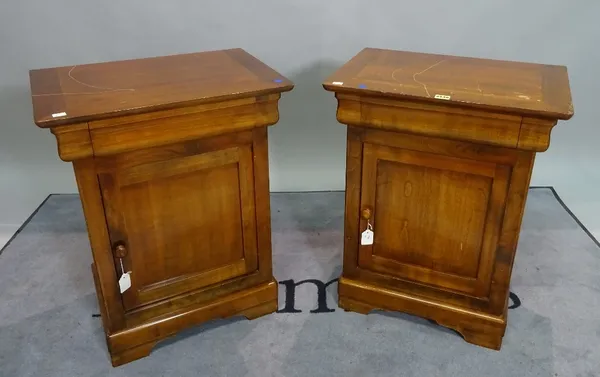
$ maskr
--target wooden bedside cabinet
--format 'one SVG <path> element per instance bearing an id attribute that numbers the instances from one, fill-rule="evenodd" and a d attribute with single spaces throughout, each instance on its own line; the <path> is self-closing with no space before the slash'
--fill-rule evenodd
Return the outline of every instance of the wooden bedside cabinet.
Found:
<path id="1" fill-rule="evenodd" d="M 113 365 L 120 365 L 148 355 L 155 343 L 185 328 L 211 319 L 239 315 L 254 318 L 277 310 L 277 284 L 272 275 L 267 137 L 267 127 L 278 122 L 278 101 L 281 93 L 293 89 L 292 83 L 241 49 L 227 50 L 30 71 L 35 124 L 48 129 L 56 136 L 60 158 L 73 163 L 87 225 L 94 261 L 92 267 L 101 314 Z"/>
<path id="2" fill-rule="evenodd" d="M 397 310 L 425 317 L 459 331 L 468 342 L 495 349 L 500 348 L 506 325 L 510 277 L 535 154 L 548 149 L 551 129 L 559 119 L 569 119 L 573 114 L 566 67 L 372 49 L 365 49 L 324 82 L 325 89 L 334 92 L 338 100 L 337 120 L 348 126 L 347 143 L 345 238 L 342 278 L 339 283 L 339 305 L 345 309 L 367 314 L 372 309 Z"/>

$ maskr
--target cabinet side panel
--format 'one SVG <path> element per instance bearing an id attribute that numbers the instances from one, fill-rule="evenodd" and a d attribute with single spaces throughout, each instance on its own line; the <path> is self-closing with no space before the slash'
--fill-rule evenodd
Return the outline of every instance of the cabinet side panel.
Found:
<path id="1" fill-rule="evenodd" d="M 509 292 L 511 274 L 517 247 L 522 220 L 535 156 L 535 152 L 521 152 L 513 170 L 508 191 L 507 202 L 505 210 L 501 233 L 496 254 L 495 268 L 493 273 L 490 300 L 491 311 L 495 314 L 500 314 L 506 309 Z"/>
<path id="2" fill-rule="evenodd" d="M 271 231 L 270 200 L 268 151 L 268 136 L 267 127 L 262 127 L 253 130 L 253 152 L 254 174 L 256 216 L 258 253 L 258 266 L 259 272 L 266 280 L 272 278 L 272 254 Z"/>
<path id="3" fill-rule="evenodd" d="M 351 276 L 356 273 L 358 262 L 358 238 L 360 234 L 359 223 L 359 210 L 361 190 L 361 183 L 363 150 L 362 137 L 363 131 L 355 127 L 347 126 L 347 148 L 346 171 L 345 223 L 344 232 L 343 274 L 346 276 Z"/>
<path id="4" fill-rule="evenodd" d="M 103 304 L 102 313 L 106 315 L 105 322 L 109 326 L 104 330 L 109 334 L 123 328 L 124 324 L 124 312 L 120 294 L 118 290 L 117 277 L 113 262 L 113 257 L 109 239 L 100 189 L 93 159 L 77 160 L 73 162 L 74 169 L 88 231 L 93 257 L 98 279 L 99 296 L 103 298 Z"/>
<path id="5" fill-rule="evenodd" d="M 240 149 L 239 164 L 238 163 L 240 201 L 242 222 L 242 232 L 244 255 L 244 259 L 247 273 L 258 270 L 258 254 L 257 249 L 258 247 L 257 234 L 255 194 L 253 156 L 252 148 L 246 147 Z"/>

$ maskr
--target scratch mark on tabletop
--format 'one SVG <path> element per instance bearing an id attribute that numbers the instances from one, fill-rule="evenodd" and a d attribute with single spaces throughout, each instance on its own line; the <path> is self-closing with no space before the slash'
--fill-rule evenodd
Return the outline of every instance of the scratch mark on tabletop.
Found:
<path id="1" fill-rule="evenodd" d="M 68 75 L 69 78 L 79 84 L 93 89 L 98 89 L 101 91 L 87 92 L 71 92 L 55 93 L 35 94 L 31 95 L 34 97 L 49 96 L 76 95 L 84 95 L 99 94 L 115 92 L 122 91 L 130 91 L 134 93 L 135 89 L 127 88 L 112 88 L 95 86 L 81 81 L 73 77 L 73 72 L 77 66 L 76 64 L 69 70 Z"/>
<path id="2" fill-rule="evenodd" d="M 75 65 L 69 70 L 68 75 L 72 80 L 80 84 L 90 88 L 103 90 L 108 91 L 135 91 L 135 89 L 129 89 L 111 88 L 95 86 L 90 84 L 85 83 L 72 76 L 73 72 L 77 66 L 78 65 Z"/>
<path id="3" fill-rule="evenodd" d="M 481 83 L 477 82 L 477 87 L 478 91 L 482 94 L 480 95 L 483 95 L 483 92 L 480 86 L 480 84 Z"/>
<path id="4" fill-rule="evenodd" d="M 402 70 L 402 68 L 398 68 L 393 71 L 391 76 L 394 81 L 400 82 L 396 77 L 395 79 L 395 75 L 397 72 Z"/>
<path id="5" fill-rule="evenodd" d="M 413 75 L 413 80 L 417 83 L 423 86 L 424 89 L 428 97 L 432 97 L 431 96 L 426 85 L 422 82 L 417 80 L 417 78 L 416 77 L 439 65 L 447 60 L 448 59 L 444 59 L 430 66 L 422 71 L 418 72 Z"/>

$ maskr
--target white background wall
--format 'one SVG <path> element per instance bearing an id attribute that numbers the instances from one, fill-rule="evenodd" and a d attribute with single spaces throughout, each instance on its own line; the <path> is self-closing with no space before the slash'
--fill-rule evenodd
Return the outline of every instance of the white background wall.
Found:
<path id="1" fill-rule="evenodd" d="M 600 95 L 600 0 L 495 0 L 441 0 L 419 1 L 395 0 L 312 0 L 160 1 L 138 0 L 105 1 L 77 0 L 3 0 L 0 4 L 0 184 L 0 234 L 14 231 L 49 193 L 76 192 L 71 165 L 58 160 L 54 137 L 47 131 L 36 128 L 32 122 L 28 75 L 30 69 L 238 47 L 244 48 L 295 82 L 296 89 L 281 100 L 281 123 L 270 129 L 271 187 L 272 191 L 325 190 L 344 189 L 345 130 L 335 120 L 335 99 L 319 85 L 333 70 L 366 46 L 426 52 L 565 65 L 569 68 L 576 117 L 555 127 L 549 152 L 538 155 L 532 185 L 553 185 L 571 208 L 596 235 L 600 234 L 599 208 L 600 162 L 599 139 Z"/>

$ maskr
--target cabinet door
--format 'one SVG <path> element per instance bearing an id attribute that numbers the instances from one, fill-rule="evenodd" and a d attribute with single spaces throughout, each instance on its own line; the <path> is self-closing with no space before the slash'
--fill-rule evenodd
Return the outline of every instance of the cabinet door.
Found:
<path id="1" fill-rule="evenodd" d="M 192 142 L 183 144 L 135 152 L 102 161 L 106 169 L 99 174 L 111 242 L 114 248 L 123 245 L 127 253 L 123 260 L 125 269 L 131 272 L 132 287 L 122 294 L 124 306 L 128 310 L 156 301 L 191 291 L 257 271 L 257 244 L 253 165 L 251 144 L 231 146 L 215 150 L 201 150 Z M 115 269 L 121 274 L 120 260 L 115 257 Z"/>
<path id="2" fill-rule="evenodd" d="M 501 226 L 511 167 L 490 162 L 459 158 L 436 153 L 365 143 L 363 149 L 363 162 L 361 192 L 361 210 L 371 209 L 371 219 L 360 218 L 360 232 L 364 231 L 370 221 L 374 231 L 373 245 L 359 245 L 358 267 L 394 277 L 415 282 L 440 289 L 454 291 L 476 297 L 487 297 L 489 293 L 498 238 Z"/>

